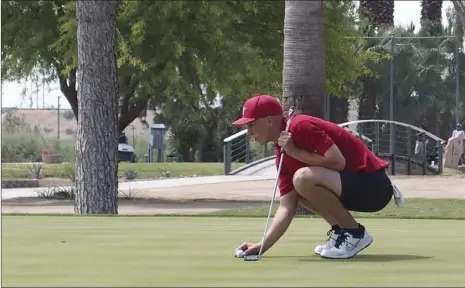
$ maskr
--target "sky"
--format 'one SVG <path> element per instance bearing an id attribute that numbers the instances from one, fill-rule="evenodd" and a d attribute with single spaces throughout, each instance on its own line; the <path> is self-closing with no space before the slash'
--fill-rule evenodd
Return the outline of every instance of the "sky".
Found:
<path id="1" fill-rule="evenodd" d="M 43 108 L 45 103 L 45 108 L 57 107 L 58 101 L 58 96 L 60 96 L 60 107 L 63 109 L 70 109 L 69 103 L 68 103 L 60 91 L 58 82 L 45 85 L 44 89 L 32 87 L 31 82 L 21 81 L 23 82 L 3 82 L 1 88 L 1 101 L 2 107 L 8 107 L 29 108 L 31 103 L 30 102 L 29 97 L 22 97 L 22 92 L 24 88 L 28 88 L 28 93 L 33 90 L 32 108 Z M 421 1 L 395 1 L 394 12 L 394 19 L 395 25 L 399 25 L 406 26 L 412 23 L 417 27 L 419 27 L 420 19 Z M 443 22 L 446 22 L 446 9 L 453 6 L 451 1 L 444 1 L 442 14 Z M 34 90 L 38 90 L 37 94 Z"/>

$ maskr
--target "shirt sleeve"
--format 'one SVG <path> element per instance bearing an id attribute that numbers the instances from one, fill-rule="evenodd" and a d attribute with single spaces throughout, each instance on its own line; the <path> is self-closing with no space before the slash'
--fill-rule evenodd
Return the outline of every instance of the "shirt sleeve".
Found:
<path id="1" fill-rule="evenodd" d="M 334 142 L 324 130 L 314 125 L 308 121 L 302 121 L 296 124 L 294 131 L 292 131 L 292 139 L 295 144 L 299 147 L 310 152 L 314 152 L 322 156 L 326 153 L 329 148 L 335 144 Z"/>

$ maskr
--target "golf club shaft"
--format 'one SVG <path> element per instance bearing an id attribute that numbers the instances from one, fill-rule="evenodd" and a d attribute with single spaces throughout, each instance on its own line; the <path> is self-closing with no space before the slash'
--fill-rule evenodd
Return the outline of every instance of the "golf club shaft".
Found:
<path id="1" fill-rule="evenodd" d="M 284 150 L 285 149 L 281 148 L 280 155 L 280 159 L 278 168 L 277 172 L 277 176 L 274 189 L 273 195 L 271 200 L 269 209 L 265 226 L 264 233 L 262 239 L 258 256 L 258 258 L 260 258 L 262 254 L 264 246 L 265 243 L 264 243 L 270 219 L 274 201 L 279 181 L 279 177 L 281 170 L 284 158 Z M 289 112 L 290 116 L 290 118 L 287 123 L 285 131 L 287 132 L 289 129 L 292 120 L 294 116 L 294 113 L 295 109 L 291 108 Z"/>
<path id="2" fill-rule="evenodd" d="M 276 180 L 274 191 L 271 201 L 269 209 L 265 226 L 265 228 L 261 243 L 260 250 L 258 256 L 259 257 L 261 257 L 263 250 L 265 237 L 267 232 L 268 227 L 270 218 L 277 189 L 279 181 L 279 176 L 282 165 L 284 154 L 285 153 L 281 152 L 280 159 L 280 161 L 278 169 L 278 176 Z"/>

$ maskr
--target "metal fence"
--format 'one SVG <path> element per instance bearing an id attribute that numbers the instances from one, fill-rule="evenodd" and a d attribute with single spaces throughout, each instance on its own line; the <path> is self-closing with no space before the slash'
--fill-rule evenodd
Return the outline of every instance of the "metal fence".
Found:
<path id="1" fill-rule="evenodd" d="M 385 159 L 390 162 L 389 173 L 393 175 L 398 174 L 413 175 L 440 174 L 443 170 L 443 163 L 442 159 L 444 143 L 444 140 L 422 129 L 409 124 L 394 121 L 384 120 L 360 120 L 340 124 L 338 125 L 345 128 L 364 142 L 369 149 L 381 158 Z M 242 163 L 245 165 L 253 166 L 263 160 L 273 159 L 274 149 L 268 145 L 257 145 L 247 137 L 247 130 L 243 130 L 223 140 L 224 142 L 224 167 L 225 175 L 234 174 L 236 171 L 231 171 L 232 163 Z M 391 142 L 393 138 L 395 142 Z"/>

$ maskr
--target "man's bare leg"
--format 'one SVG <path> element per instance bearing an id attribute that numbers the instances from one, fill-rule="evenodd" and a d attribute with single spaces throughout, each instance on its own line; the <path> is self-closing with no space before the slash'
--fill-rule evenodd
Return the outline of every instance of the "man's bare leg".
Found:
<path id="1" fill-rule="evenodd" d="M 333 217 L 329 215 L 330 216 L 326 216 L 325 220 L 331 227 L 327 234 L 328 237 L 325 243 L 321 245 L 317 245 L 314 250 L 314 254 L 320 255 L 321 253 L 324 249 L 328 249 L 334 246 L 335 242 L 338 238 L 341 232 L 341 229 L 337 223 L 337 222 Z M 306 199 L 300 196 L 299 197 L 299 204 L 308 209 L 321 216 L 322 215 L 318 212 L 318 208 Z"/>
<path id="2" fill-rule="evenodd" d="M 316 212 L 324 218 L 329 219 L 333 218 L 342 230 L 336 240 L 330 238 L 324 248 L 319 251 L 317 250 L 323 246 L 317 246 L 314 252 L 325 258 L 349 258 L 354 256 L 360 251 L 369 246 L 373 240 L 371 236 L 367 234 L 364 227 L 358 224 L 349 212 L 340 201 L 340 197 L 342 192 L 342 186 L 340 174 L 336 171 L 320 167 L 306 167 L 298 170 L 294 175 L 293 183 L 296 191 L 301 197 L 306 199 L 313 206 L 318 208 Z"/>
<path id="3" fill-rule="evenodd" d="M 358 228 L 358 224 L 354 218 L 339 200 L 342 190 L 342 186 L 339 174 L 338 172 L 323 168 L 317 167 L 307 167 L 299 170 L 295 173 L 293 181 L 296 190 L 302 198 L 306 199 L 314 207 L 318 207 L 316 212 L 326 220 L 327 219 L 345 229 L 354 229 Z"/>
<path id="4" fill-rule="evenodd" d="M 330 214 L 325 215 L 325 217 L 323 217 L 319 211 L 319 210 L 316 205 L 314 205 L 309 201 L 301 196 L 299 196 L 299 204 L 306 208 L 306 209 L 310 210 L 319 215 L 332 227 L 336 226 L 338 224 L 335 218 Z"/>

